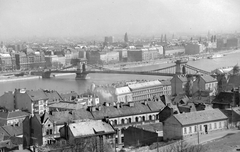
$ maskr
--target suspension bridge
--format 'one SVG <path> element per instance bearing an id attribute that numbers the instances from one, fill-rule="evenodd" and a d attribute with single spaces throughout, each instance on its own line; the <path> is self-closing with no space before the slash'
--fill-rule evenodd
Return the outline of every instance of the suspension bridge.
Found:
<path id="1" fill-rule="evenodd" d="M 147 71 L 140 71 L 120 70 L 116 70 L 104 68 L 96 65 L 87 64 L 87 60 L 85 59 L 78 59 L 76 65 L 71 66 L 71 67 L 59 70 L 45 70 L 42 74 L 42 78 L 50 78 L 51 74 L 66 73 L 76 73 L 76 79 L 86 79 L 88 75 L 88 74 L 93 73 L 113 74 L 123 74 L 142 75 L 162 76 L 167 76 L 171 77 L 177 74 L 177 75 L 184 74 L 203 74 L 210 75 L 211 73 L 207 71 L 191 66 L 187 64 L 187 61 L 181 60 L 176 60 L 175 65 L 163 68 Z M 78 67 L 74 70 L 72 70 L 72 67 Z"/>

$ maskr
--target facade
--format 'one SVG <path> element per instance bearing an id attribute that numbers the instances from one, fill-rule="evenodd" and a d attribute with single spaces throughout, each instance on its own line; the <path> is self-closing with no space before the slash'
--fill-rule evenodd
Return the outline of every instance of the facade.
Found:
<path id="1" fill-rule="evenodd" d="M 189 55 L 198 54 L 202 52 L 203 52 L 203 45 L 201 44 L 196 44 L 190 43 L 186 45 L 185 48 L 185 54 Z"/>
<path id="2" fill-rule="evenodd" d="M 119 52 L 101 52 L 100 55 L 100 60 L 104 63 L 114 63 L 119 62 Z"/>
<path id="3" fill-rule="evenodd" d="M 14 111 L 4 111 L 0 112 L 0 125 L 3 126 L 22 126 L 22 122 L 25 118 L 25 117 L 29 116 L 29 113 L 28 113 L 18 110 Z"/>
<path id="4" fill-rule="evenodd" d="M 15 64 L 15 56 L 13 56 L 9 54 L 4 54 L 0 53 L 0 71 L 3 71 L 15 69 L 16 65 Z"/>
<path id="5" fill-rule="evenodd" d="M 115 99 L 117 102 L 118 103 L 125 103 L 130 102 L 134 99 L 132 99 L 132 95 L 131 91 L 129 87 L 125 86 L 125 87 L 116 88 L 115 93 Z"/>
<path id="6" fill-rule="evenodd" d="M 210 134 L 211 132 L 226 129 L 228 124 L 228 119 L 226 115 L 218 109 L 213 109 L 211 110 L 207 110 L 188 113 L 172 115 L 163 122 L 163 139 L 165 140 L 178 139 L 183 139 L 199 134 Z"/>
<path id="7" fill-rule="evenodd" d="M 132 93 L 132 100 L 135 101 L 142 101 L 146 100 L 151 99 L 155 96 L 158 96 L 163 95 L 163 86 L 161 82 L 157 80 L 153 81 L 147 82 L 142 83 L 132 84 L 128 86 L 130 89 Z"/>
<path id="8" fill-rule="evenodd" d="M 128 60 L 126 61 L 131 62 L 143 61 L 143 54 L 141 50 L 137 50 L 135 49 L 133 50 L 128 50 L 127 53 Z"/>
<path id="9" fill-rule="evenodd" d="M 174 75 L 172 79 L 169 81 L 171 81 L 171 85 L 172 95 L 175 95 L 185 92 L 185 84 L 187 83 L 187 79 L 185 75 Z"/>
<path id="10" fill-rule="evenodd" d="M 163 88 L 163 95 L 171 96 L 172 94 L 171 81 L 167 80 L 163 81 L 161 81 Z"/>
<path id="11" fill-rule="evenodd" d="M 163 56 L 169 57 L 181 54 L 184 54 L 185 52 L 185 48 L 182 46 L 176 46 L 178 47 L 174 46 L 169 47 L 165 46 L 163 50 Z"/>
<path id="12" fill-rule="evenodd" d="M 197 77 L 196 79 L 193 83 L 193 93 L 194 93 L 198 91 L 212 91 L 213 93 L 214 96 L 217 90 L 217 86 L 218 84 L 217 80 L 212 77 L 213 76 L 207 75 L 200 75 L 198 79 Z"/>
<path id="13" fill-rule="evenodd" d="M 60 136 L 57 130 L 56 124 L 50 119 L 47 113 L 45 113 L 45 114 L 41 116 L 37 114 L 36 115 L 32 115 L 26 118 L 23 122 L 23 147 L 25 148 L 29 148 L 32 146 L 52 145 L 55 141 L 54 137 L 55 138 Z"/>
<path id="14" fill-rule="evenodd" d="M 98 51 L 87 51 L 86 53 L 86 57 L 89 64 L 101 64 L 100 56 L 100 52 Z"/>

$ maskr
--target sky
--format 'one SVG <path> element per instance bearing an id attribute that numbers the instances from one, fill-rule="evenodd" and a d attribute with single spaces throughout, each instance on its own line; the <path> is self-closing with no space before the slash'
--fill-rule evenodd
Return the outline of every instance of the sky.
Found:
<path id="1" fill-rule="evenodd" d="M 220 32 L 229 32 L 240 31 L 240 0 L 0 0 L 0 38 L 36 36 L 43 37 L 54 36 L 76 36 L 80 37 L 91 36 L 107 36 L 122 35 L 126 32 L 131 35 L 154 35 L 156 36 L 162 33 L 175 33 L 179 32 L 184 33 L 199 33 L 211 31 Z"/>

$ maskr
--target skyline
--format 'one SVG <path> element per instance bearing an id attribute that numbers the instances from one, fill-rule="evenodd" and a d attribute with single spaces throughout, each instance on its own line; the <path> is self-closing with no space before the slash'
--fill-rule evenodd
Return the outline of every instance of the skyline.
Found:
<path id="1" fill-rule="evenodd" d="M 123 0 L 119 1 L 113 0 L 93 0 L 89 1 L 85 0 L 70 0 L 66 1 L 62 0 L 53 0 L 49 1 L 45 0 L 26 0 L 22 1 L 18 0 L 0 0 L 0 39 L 20 37 L 29 37 L 33 36 L 42 37 L 52 37 L 75 36 L 80 37 L 107 36 L 122 35 L 127 32 L 133 35 L 159 35 L 165 33 L 207 33 L 208 31 L 215 32 L 231 32 L 240 30 L 240 8 L 240 1 L 236 0 L 213 0 L 209 1 L 205 0 L 180 0 L 182 1 L 172 0 L 167 1 L 161 0 Z"/>

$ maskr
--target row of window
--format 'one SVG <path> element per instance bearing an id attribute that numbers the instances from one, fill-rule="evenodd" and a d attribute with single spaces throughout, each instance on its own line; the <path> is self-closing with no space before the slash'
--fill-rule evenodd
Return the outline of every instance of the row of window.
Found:
<path id="1" fill-rule="evenodd" d="M 224 127 L 224 123 L 223 125 L 224 122 L 216 122 L 212 124 L 213 123 L 211 123 L 203 125 L 198 125 L 200 133 L 201 132 L 208 132 L 208 130 L 220 129 Z M 197 131 L 197 124 L 196 126 L 184 127 L 184 134 L 189 134 L 198 132 Z"/>
<path id="2" fill-rule="evenodd" d="M 109 122 L 113 125 L 117 125 L 126 124 L 134 122 L 142 122 L 146 121 L 146 117 L 144 116 L 138 116 L 140 117 L 135 117 L 134 121 L 133 122 L 132 118 L 122 118 L 120 123 L 116 120 L 118 119 L 112 120 Z M 159 118 L 158 114 L 154 115 L 149 115 L 148 118 L 149 121 L 156 120 L 160 119 Z"/>
<path id="3" fill-rule="evenodd" d="M 136 95 L 142 94 L 145 94 L 153 92 L 158 92 L 162 91 L 162 88 L 154 88 L 156 89 L 151 89 L 147 90 L 139 91 L 133 93 L 134 97 Z"/>

